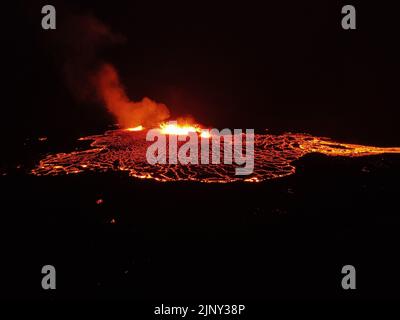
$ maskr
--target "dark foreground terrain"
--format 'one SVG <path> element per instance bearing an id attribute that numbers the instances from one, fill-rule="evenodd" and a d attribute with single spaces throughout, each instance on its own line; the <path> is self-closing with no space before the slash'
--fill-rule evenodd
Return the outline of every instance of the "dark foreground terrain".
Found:
<path id="1" fill-rule="evenodd" d="M 342 300 L 363 299 L 399 298 L 400 268 L 398 253 L 400 219 L 399 206 L 400 157 L 386 155 L 353 159 L 328 157 L 312 153 L 297 162 L 297 173 L 286 178 L 253 184 L 158 183 L 153 181 L 136 180 L 119 173 L 90 174 L 50 177 L 35 177 L 16 171 L 0 177 L 2 194 L 1 207 L 2 297 L 36 299 L 133 299 L 164 303 L 171 301 L 187 302 L 268 300 L 273 299 L 338 299 Z M 41 287 L 41 267 L 47 264 L 55 265 L 57 272 L 57 290 L 44 291 Z M 346 291 L 341 288 L 341 268 L 347 264 L 355 265 L 357 273 L 357 289 Z"/>

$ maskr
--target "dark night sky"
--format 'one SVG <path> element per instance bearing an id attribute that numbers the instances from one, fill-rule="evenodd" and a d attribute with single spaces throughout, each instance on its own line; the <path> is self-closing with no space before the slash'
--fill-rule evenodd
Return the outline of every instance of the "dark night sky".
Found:
<path id="1" fill-rule="evenodd" d="M 114 31 L 127 37 L 126 43 L 109 47 L 100 53 L 102 58 L 116 65 L 130 97 L 136 100 L 146 96 L 168 105 L 174 116 L 190 114 L 200 122 L 218 128 L 269 128 L 275 131 L 300 131 L 343 139 L 353 142 L 393 145 L 400 144 L 397 126 L 399 121 L 399 56 L 397 46 L 399 29 L 395 7 L 381 3 L 356 4 L 358 31 L 343 31 L 340 24 L 342 3 L 338 1 L 317 1 L 265 2 L 258 4 L 223 2 L 211 2 L 91 1 L 52 1 L 57 10 L 57 24 L 69 23 L 64 18 L 66 13 L 92 13 Z M 9 19 L 21 21 L 12 29 L 10 41 L 11 90 L 7 90 L 10 100 L 5 111 L 2 130 L 14 130 L 18 123 L 19 135 L 44 134 L 80 135 L 94 131 L 114 121 L 101 106 L 75 102 L 65 85 L 57 54 L 48 43 L 59 31 L 45 31 L 40 28 L 42 1 L 20 1 L 10 12 Z"/>

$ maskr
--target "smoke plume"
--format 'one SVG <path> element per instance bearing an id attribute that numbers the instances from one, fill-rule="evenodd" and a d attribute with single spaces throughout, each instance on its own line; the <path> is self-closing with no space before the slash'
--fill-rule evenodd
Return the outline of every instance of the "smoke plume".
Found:
<path id="1" fill-rule="evenodd" d="M 71 15 L 61 29 L 62 38 L 60 48 L 64 57 L 63 68 L 66 84 L 75 98 L 82 102 L 95 102 L 104 105 L 122 127 L 134 127 L 139 125 L 148 126 L 156 125 L 169 117 L 169 109 L 163 104 L 157 103 L 146 97 L 136 102 L 129 99 L 119 77 L 117 70 L 112 64 L 104 62 L 99 56 L 100 50 L 109 45 L 121 43 L 126 40 L 123 36 L 113 33 L 108 27 L 95 17 L 91 15 Z"/>
<path id="2" fill-rule="evenodd" d="M 160 104 L 153 101 L 146 97 L 138 102 L 131 101 L 127 96 L 121 83 L 116 70 L 111 64 L 105 64 L 101 66 L 93 79 L 94 86 L 97 91 L 97 95 L 106 106 L 109 111 L 116 117 L 119 124 L 124 127 L 134 127 L 141 125 L 147 127 L 156 125 L 169 117 L 169 110 L 164 104 Z"/>

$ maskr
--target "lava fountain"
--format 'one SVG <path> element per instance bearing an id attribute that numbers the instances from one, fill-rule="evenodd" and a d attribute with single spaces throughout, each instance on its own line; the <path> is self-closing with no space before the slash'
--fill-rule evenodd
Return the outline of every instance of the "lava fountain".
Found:
<path id="1" fill-rule="evenodd" d="M 75 174 L 85 172 L 126 171 L 131 177 L 143 179 L 153 179 L 161 182 L 174 181 L 195 181 L 209 183 L 226 183 L 238 181 L 251 182 L 256 182 L 283 177 L 295 173 L 296 168 L 293 162 L 310 153 L 319 153 L 330 156 L 351 157 L 357 157 L 391 153 L 400 154 L 400 147 L 385 148 L 336 142 L 328 138 L 317 137 L 306 134 L 286 133 L 281 135 L 265 134 L 255 134 L 254 139 L 254 172 L 248 176 L 235 176 L 235 166 L 231 164 L 186 164 L 149 164 L 146 158 L 146 151 L 151 143 L 146 140 L 146 129 L 141 126 L 137 127 L 107 131 L 103 134 L 84 137 L 78 140 L 85 141 L 92 141 L 87 149 L 65 153 L 50 154 L 40 161 L 37 167 L 32 170 L 32 174 L 39 176 L 69 174 Z M 187 124 L 182 125 L 162 123 L 159 128 L 162 133 L 168 135 L 187 135 L 194 132 L 205 138 L 211 137 L 199 125 Z"/>

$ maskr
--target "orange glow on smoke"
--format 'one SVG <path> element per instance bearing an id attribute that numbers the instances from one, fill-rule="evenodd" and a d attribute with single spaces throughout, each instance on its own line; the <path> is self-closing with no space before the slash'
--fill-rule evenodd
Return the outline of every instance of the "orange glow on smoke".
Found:
<path id="1" fill-rule="evenodd" d="M 103 64 L 92 78 L 92 82 L 96 90 L 96 93 L 101 102 L 107 107 L 108 111 L 114 115 L 118 123 L 124 128 L 128 128 L 137 127 L 141 125 L 148 127 L 157 125 L 169 117 L 169 110 L 164 104 L 156 102 L 146 97 L 145 97 L 140 101 L 132 101 L 128 96 L 118 74 L 117 70 L 111 64 Z"/>

